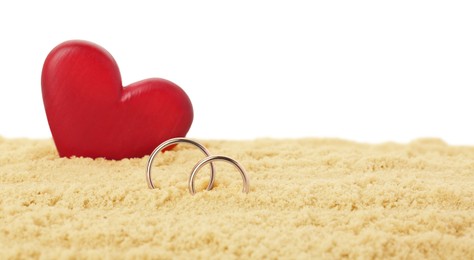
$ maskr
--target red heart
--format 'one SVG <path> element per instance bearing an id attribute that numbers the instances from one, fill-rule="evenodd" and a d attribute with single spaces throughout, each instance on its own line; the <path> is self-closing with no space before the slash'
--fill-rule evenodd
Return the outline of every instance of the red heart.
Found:
<path id="1" fill-rule="evenodd" d="M 157 78 L 148 79 L 134 83 L 126 87 L 122 87 L 121 77 L 117 64 L 111 55 L 103 48 L 90 42 L 80 41 L 68 41 L 59 45 L 50 52 L 45 61 L 42 73 L 42 91 L 45 108 L 52 135 L 60 156 L 67 157 L 71 156 L 114 159 L 141 157 L 151 153 L 155 147 L 164 141 L 174 137 L 185 136 L 191 125 L 193 118 L 193 109 L 189 98 L 181 88 L 169 81 Z"/>

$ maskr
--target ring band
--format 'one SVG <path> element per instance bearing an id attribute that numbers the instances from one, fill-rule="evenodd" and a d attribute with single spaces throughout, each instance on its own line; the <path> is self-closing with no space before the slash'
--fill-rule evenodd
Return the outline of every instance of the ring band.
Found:
<path id="1" fill-rule="evenodd" d="M 153 151 L 148 160 L 147 167 L 146 179 L 147 179 L 148 186 L 150 189 L 154 189 L 155 187 L 151 178 L 151 170 L 154 159 L 157 154 L 164 149 L 169 146 L 178 143 L 186 143 L 191 144 L 195 146 L 201 150 L 207 157 L 205 158 L 209 158 L 210 154 L 208 150 L 202 145 L 199 143 L 189 139 L 185 138 L 174 138 L 166 141 L 161 144 Z M 213 187 L 214 183 L 214 179 L 215 173 L 214 166 L 211 162 L 211 168 L 210 181 L 207 187 L 207 190 L 211 190 Z M 194 192 L 194 188 L 193 186 L 193 190 Z"/>
<path id="2" fill-rule="evenodd" d="M 249 179 L 244 169 L 238 162 L 231 158 L 226 156 L 219 155 L 215 155 L 213 156 L 209 156 L 203 159 L 196 164 L 193 169 L 189 178 L 188 185 L 189 191 L 193 196 L 195 193 L 194 180 L 195 176 L 200 169 L 204 166 L 210 162 L 212 167 L 212 161 L 224 161 L 234 165 L 235 168 L 240 171 L 242 179 L 243 179 L 243 187 L 242 192 L 247 193 L 249 192 Z"/>

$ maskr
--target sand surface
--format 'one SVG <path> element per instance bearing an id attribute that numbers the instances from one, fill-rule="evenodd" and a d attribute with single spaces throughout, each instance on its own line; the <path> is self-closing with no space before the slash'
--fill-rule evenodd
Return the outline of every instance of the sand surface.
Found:
<path id="1" fill-rule="evenodd" d="M 147 189 L 145 170 L 148 157 L 115 161 L 100 159 L 77 158 L 71 159 L 59 158 L 51 140 L 0 139 L 0 258 L 91 258 L 123 258 L 242 259 L 281 258 L 285 259 L 334 258 L 408 258 L 412 259 L 435 258 L 474 259 L 474 147 L 452 147 L 437 139 L 420 139 L 407 144 L 390 143 L 371 145 L 331 139 L 317 139 L 233 141 L 202 141 L 212 153 L 226 155 L 236 159 L 245 167 L 250 177 L 251 190 L 249 194 L 241 194 L 242 180 L 238 172 L 231 166 L 222 162 L 216 164 L 216 185 L 212 191 L 204 191 L 209 177 L 209 168 L 205 167 L 199 173 L 196 184 L 199 191 L 194 197 L 189 194 L 187 188 L 188 175 L 193 166 L 203 155 L 190 145 L 181 145 L 157 157 L 153 171 L 153 179 L 159 188 L 154 190 Z"/>

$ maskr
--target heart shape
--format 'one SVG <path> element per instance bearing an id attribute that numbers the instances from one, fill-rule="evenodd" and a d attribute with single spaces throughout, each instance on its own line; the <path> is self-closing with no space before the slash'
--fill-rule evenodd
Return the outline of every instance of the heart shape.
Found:
<path id="1" fill-rule="evenodd" d="M 104 49 L 96 44 L 84 41 L 75 40 L 65 42 L 54 48 L 47 57 L 43 67 L 41 83 L 44 104 L 48 121 L 56 147 L 61 157 L 69 157 L 73 156 L 82 157 L 117 159 L 140 157 L 151 153 L 156 146 L 168 139 L 185 136 L 191 126 L 193 118 L 193 111 L 191 101 L 183 90 L 175 84 L 164 79 L 154 78 L 143 80 L 124 87 L 122 85 L 120 71 L 113 57 Z"/>

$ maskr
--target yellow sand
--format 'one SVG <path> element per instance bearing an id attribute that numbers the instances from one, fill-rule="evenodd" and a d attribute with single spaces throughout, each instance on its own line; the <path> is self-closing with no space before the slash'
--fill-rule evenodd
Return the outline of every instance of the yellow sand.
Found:
<path id="1" fill-rule="evenodd" d="M 210 168 L 203 168 L 197 181 L 198 194 L 192 197 L 187 190 L 188 171 L 203 156 L 191 146 L 182 145 L 157 157 L 153 175 L 159 189 L 148 190 L 145 179 L 145 166 L 148 158 L 114 161 L 82 158 L 70 159 L 59 158 L 51 140 L 13 140 L 0 138 L 0 259 L 11 258 L 124 258 L 241 259 L 282 258 L 286 259 L 333 258 L 409 258 L 413 259 L 434 258 L 474 259 L 474 147 L 452 147 L 437 139 L 418 140 L 406 145 L 390 143 L 377 145 L 370 145 L 331 139 L 276 140 L 266 139 L 251 141 L 203 141 L 212 153 L 228 155 L 240 161 L 250 175 L 251 192 L 246 195 L 241 193 L 242 181 L 238 172 L 227 163 L 217 162 L 216 187 L 211 192 L 201 191 L 206 187 Z"/>

